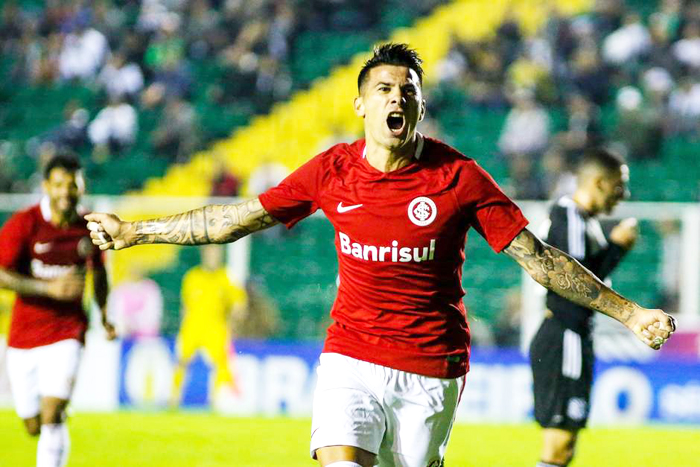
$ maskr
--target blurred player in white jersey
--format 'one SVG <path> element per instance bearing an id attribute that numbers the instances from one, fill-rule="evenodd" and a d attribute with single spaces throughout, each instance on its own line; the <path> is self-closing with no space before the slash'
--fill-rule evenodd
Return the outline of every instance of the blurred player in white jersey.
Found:
<path id="1" fill-rule="evenodd" d="M 468 368 L 470 337 L 462 298 L 461 275 L 467 231 L 473 227 L 495 251 L 512 257 L 542 285 L 586 307 L 594 308 L 623 322 L 647 345 L 659 348 L 673 331 L 672 318 L 662 311 L 643 308 L 612 291 L 568 255 L 543 243 L 526 229 L 526 219 L 476 162 L 437 140 L 418 134 L 416 128 L 424 113 L 421 59 L 405 44 L 387 44 L 377 48 L 359 73 L 354 111 L 364 122 L 365 138 L 350 144 L 339 144 L 313 158 L 280 183 L 255 199 L 234 205 L 213 205 L 165 218 L 127 223 L 112 214 L 89 215 L 92 240 L 103 249 L 120 249 L 143 243 L 199 244 L 229 242 L 281 222 L 289 227 L 321 208 L 335 229 L 340 281 L 319 369 L 313 411 L 311 453 L 323 466 L 343 467 L 374 466 L 436 467 L 444 464 L 444 454 Z"/>
<path id="2" fill-rule="evenodd" d="M 85 221 L 76 208 L 84 187 L 79 161 L 59 154 L 49 162 L 44 170 L 44 197 L 39 204 L 15 213 L 0 230 L 0 286 L 17 292 L 17 297 L 14 305 L 8 340 L 7 366 L 16 412 L 23 420 L 28 433 L 39 438 L 37 453 L 37 467 L 55 467 L 65 465 L 68 455 L 69 439 L 65 421 L 65 410 L 71 396 L 84 343 L 87 319 L 82 303 L 86 267 L 93 270 L 95 296 L 102 314 L 102 322 L 111 340 L 115 337 L 114 327 L 107 319 L 106 308 L 108 285 L 101 252 L 91 244 Z"/>

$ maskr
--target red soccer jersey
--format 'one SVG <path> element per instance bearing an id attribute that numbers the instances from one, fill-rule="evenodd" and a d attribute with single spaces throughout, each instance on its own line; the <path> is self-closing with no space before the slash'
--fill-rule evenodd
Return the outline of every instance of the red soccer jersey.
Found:
<path id="1" fill-rule="evenodd" d="M 14 214 L 0 230 L 0 267 L 38 279 L 46 280 L 53 279 L 68 272 L 72 267 L 84 275 L 87 265 L 102 265 L 102 256 L 100 250 L 93 246 L 90 240 L 85 220 L 81 218 L 67 228 L 59 228 L 50 223 L 50 209 L 47 198 L 40 204 Z M 64 302 L 38 296 L 18 295 L 14 305 L 7 346 L 18 348 L 30 348 L 50 344 L 61 340 L 74 338 L 84 342 L 84 337 L 87 326 L 87 318 L 82 306 L 82 298 L 73 302 Z"/>
<path id="2" fill-rule="evenodd" d="M 476 162 L 437 140 L 420 137 L 415 159 L 406 167 L 387 173 L 376 170 L 363 158 L 364 140 L 334 146 L 303 165 L 280 184 L 260 196 L 261 203 L 272 216 L 289 227 L 321 208 L 335 228 L 335 243 L 338 254 L 340 283 L 331 315 L 334 321 L 329 328 L 324 350 L 397 369 L 433 377 L 452 378 L 465 374 L 468 369 L 470 336 L 463 302 L 462 271 L 467 230 L 473 226 L 496 252 L 501 252 L 528 223 L 519 208 L 501 191 L 493 180 Z"/>

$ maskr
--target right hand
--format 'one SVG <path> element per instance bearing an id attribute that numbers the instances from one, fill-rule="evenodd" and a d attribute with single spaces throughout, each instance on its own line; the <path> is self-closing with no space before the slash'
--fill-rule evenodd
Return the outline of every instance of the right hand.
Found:
<path id="1" fill-rule="evenodd" d="M 85 286 L 85 279 L 83 275 L 74 272 L 46 282 L 46 287 L 45 291 L 47 296 L 55 300 L 68 302 L 80 300 L 82 296 Z"/>
<path id="2" fill-rule="evenodd" d="M 122 221 L 119 217 L 113 214 L 99 213 L 92 213 L 85 216 L 85 218 L 88 222 L 87 226 L 90 231 L 90 236 L 94 245 L 96 245 L 102 250 L 112 249 L 119 250 L 132 246 L 134 242 L 130 242 L 128 233 L 132 223 Z"/>
<path id="3" fill-rule="evenodd" d="M 612 230 L 610 234 L 610 240 L 616 244 L 627 250 L 631 249 L 634 245 L 638 236 L 638 227 L 637 220 L 633 218 L 627 218 L 618 223 Z"/>

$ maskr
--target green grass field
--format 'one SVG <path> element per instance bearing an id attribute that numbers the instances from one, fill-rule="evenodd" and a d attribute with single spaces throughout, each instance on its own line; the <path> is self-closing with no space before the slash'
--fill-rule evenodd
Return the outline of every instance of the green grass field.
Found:
<path id="1" fill-rule="evenodd" d="M 108 414 L 76 413 L 70 420 L 72 444 L 69 467 L 100 467 L 159 466 L 208 467 L 221 466 L 254 467 L 277 466 L 291 467 L 316 465 L 308 456 L 310 421 L 306 419 L 264 418 L 229 418 L 203 413 L 152 413 L 123 412 Z M 578 455 L 573 467 L 685 467 L 700 466 L 700 430 L 669 427 L 649 428 L 633 429 L 588 429 L 582 435 Z M 534 467 L 539 448 L 539 431 L 534 425 L 496 426 L 458 424 L 453 432 L 446 459 L 447 467 Z M 20 420 L 10 410 L 1 410 L 0 415 L 0 466 L 16 467 L 33 466 L 36 441 L 25 434 Z"/>

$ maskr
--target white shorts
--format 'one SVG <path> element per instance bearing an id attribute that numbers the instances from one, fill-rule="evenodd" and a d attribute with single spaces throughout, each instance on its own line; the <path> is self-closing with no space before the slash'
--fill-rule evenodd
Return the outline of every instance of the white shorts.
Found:
<path id="1" fill-rule="evenodd" d="M 313 458 L 317 449 L 330 446 L 355 446 L 376 454 L 378 466 L 418 467 L 439 466 L 443 458 L 464 384 L 464 376 L 454 379 L 443 379 L 423 376 L 382 366 L 333 353 L 325 353 L 320 356 L 317 385 L 314 396 L 311 442 L 311 454 Z"/>
<path id="2" fill-rule="evenodd" d="M 7 352 L 7 370 L 16 411 L 19 416 L 24 419 L 35 417 L 40 412 L 40 398 L 45 397 L 55 397 L 60 399 L 69 400 L 73 389 L 79 365 L 82 348 L 82 344 L 74 339 L 67 339 L 44 346 L 26 349 L 8 347 Z"/>

